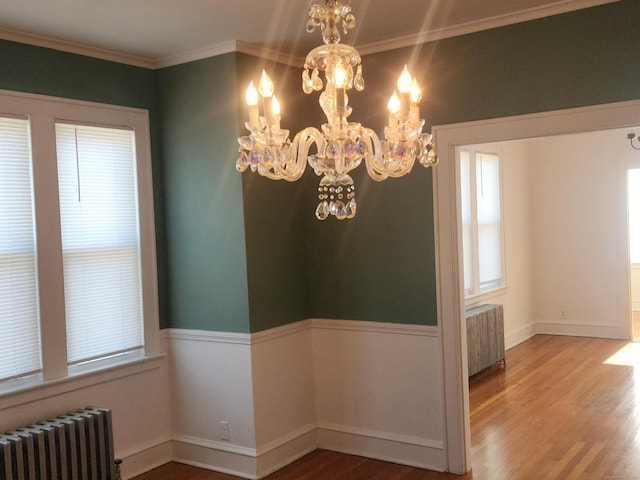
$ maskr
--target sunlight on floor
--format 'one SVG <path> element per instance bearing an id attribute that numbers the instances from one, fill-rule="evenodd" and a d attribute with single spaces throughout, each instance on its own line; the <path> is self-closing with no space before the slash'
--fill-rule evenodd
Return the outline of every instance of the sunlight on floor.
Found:
<path id="1" fill-rule="evenodd" d="M 625 366 L 640 367 L 640 311 L 633 311 L 633 342 L 626 345 L 613 355 L 606 360 L 604 364 Z"/>
<path id="2" fill-rule="evenodd" d="M 640 367 L 640 343 L 636 342 L 630 342 L 613 355 L 606 360 L 604 364 L 636 367 Z"/>

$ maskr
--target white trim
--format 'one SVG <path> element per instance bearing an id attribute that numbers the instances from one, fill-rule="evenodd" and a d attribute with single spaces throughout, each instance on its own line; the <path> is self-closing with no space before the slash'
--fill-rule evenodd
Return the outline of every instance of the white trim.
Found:
<path id="1" fill-rule="evenodd" d="M 312 319 L 312 328 L 317 329 L 370 332 L 391 334 L 436 337 L 440 334 L 438 326 L 431 326 L 408 324 L 402 324 L 378 322 L 346 320 L 322 319 Z"/>
<path id="2" fill-rule="evenodd" d="M 584 337 L 591 337 L 615 339 L 622 339 L 626 337 L 627 333 L 621 334 L 619 326 L 603 325 L 594 325 L 573 323 L 565 322 L 561 323 L 553 320 L 537 320 L 535 324 L 536 334 L 559 335 L 564 335 Z"/>
<path id="3" fill-rule="evenodd" d="M 208 449 L 215 450 L 242 456 L 256 458 L 257 456 L 257 450 L 254 448 L 218 441 L 206 439 L 185 435 L 172 435 L 172 440 L 178 442 L 203 447 Z"/>
<path id="4" fill-rule="evenodd" d="M 122 459 L 121 474 L 123 479 L 128 480 L 167 463 L 173 460 L 172 444 L 170 439 L 152 441 L 134 450 L 130 450 L 123 453 L 117 451 L 114 457 Z"/>
<path id="5" fill-rule="evenodd" d="M 255 449 L 237 446 L 233 448 L 221 443 L 189 436 L 176 435 L 172 436 L 173 449 L 173 461 L 221 473 L 249 479 L 257 479 L 256 468 Z"/>
<path id="6" fill-rule="evenodd" d="M 251 345 L 251 334 L 224 332 L 216 332 L 199 330 L 177 329 L 166 329 L 164 335 L 171 340 L 180 340 L 197 341 L 219 343 L 225 343 L 245 345 Z"/>
<path id="7" fill-rule="evenodd" d="M 317 428 L 330 431 L 371 438 L 390 441 L 397 443 L 424 447 L 442 450 L 444 447 L 443 442 L 439 440 L 427 439 L 419 437 L 405 435 L 401 435 L 380 431 L 362 428 L 343 425 L 339 425 L 330 423 L 318 423 Z"/>
<path id="8" fill-rule="evenodd" d="M 263 446 L 258 448 L 257 477 L 262 478 L 286 466 L 318 448 L 317 437 L 317 429 L 314 423 L 301 428 Z"/>
<path id="9" fill-rule="evenodd" d="M 153 63 L 153 68 L 158 69 L 177 65 L 226 54 L 238 51 L 238 46 L 236 41 L 225 42 L 185 52 L 158 58 Z"/>
<path id="10" fill-rule="evenodd" d="M 162 329 L 161 334 L 161 339 L 199 341 L 219 343 L 228 343 L 246 345 L 252 345 L 276 339 L 283 336 L 295 334 L 311 329 L 354 331 L 417 336 L 438 337 L 440 329 L 436 326 L 405 324 L 350 320 L 318 319 L 307 319 L 293 323 L 249 334 L 239 333 L 181 329 Z"/>
<path id="11" fill-rule="evenodd" d="M 316 428 L 317 428 L 315 423 L 311 423 L 292 432 L 284 436 L 257 448 L 256 453 L 257 456 L 261 456 L 269 453 L 293 441 L 310 433 L 315 433 Z"/>
<path id="12" fill-rule="evenodd" d="M 443 445 L 440 441 L 400 435 L 348 426 L 320 423 L 318 427 L 318 438 L 319 448 L 372 458 L 440 472 L 445 471 Z"/>
<path id="13" fill-rule="evenodd" d="M 47 48 L 55 50 L 118 63 L 144 68 L 151 69 L 155 68 L 155 63 L 153 59 L 86 45 L 57 39 L 51 37 L 36 35 L 5 28 L 0 28 L 0 39 L 34 46 Z"/>
<path id="14" fill-rule="evenodd" d="M 161 354 L 153 356 L 140 358 L 126 363 L 114 365 L 72 376 L 68 376 L 31 385 L 21 383 L 18 390 L 3 390 L 0 394 L 0 411 L 33 402 L 43 400 L 105 383 L 111 382 L 134 375 L 138 375 L 151 370 L 161 368 L 167 355 Z"/>
<path id="15" fill-rule="evenodd" d="M 514 347 L 519 344 L 531 338 L 537 334 L 536 327 L 536 323 L 530 323 L 513 332 L 505 333 L 505 349 L 507 350 Z"/>
<path id="16" fill-rule="evenodd" d="M 460 275 L 460 237 L 457 224 L 457 215 L 455 146 L 482 143 L 620 128 L 638 125 L 640 117 L 640 100 L 630 101 L 472 122 L 433 127 L 440 162 L 434 173 L 434 198 L 436 242 L 438 309 L 438 323 L 442 329 L 445 401 L 445 426 L 446 450 L 448 454 L 449 472 L 463 474 L 471 469 L 471 460 L 468 391 L 468 379 L 466 375 L 466 339 L 462 329 L 463 294 Z M 626 306 L 620 301 L 619 319 L 628 319 L 631 315 L 624 315 L 624 309 L 629 309 L 630 301 Z M 619 267 L 628 272 L 628 263 Z M 625 289 L 619 286 L 619 292 Z"/>
<path id="17" fill-rule="evenodd" d="M 251 338 L 250 341 L 252 345 L 273 340 L 277 338 L 302 332 L 311 328 L 312 324 L 311 320 L 303 320 L 294 323 L 276 327 L 261 331 L 251 334 Z"/>
<path id="18" fill-rule="evenodd" d="M 273 61 L 279 63 L 296 67 L 300 67 L 304 62 L 304 58 L 283 53 L 269 48 L 238 41 L 231 41 L 160 58 L 154 62 L 153 67 L 157 69 L 168 67 L 213 57 L 233 52 L 248 54 L 263 59 Z"/>

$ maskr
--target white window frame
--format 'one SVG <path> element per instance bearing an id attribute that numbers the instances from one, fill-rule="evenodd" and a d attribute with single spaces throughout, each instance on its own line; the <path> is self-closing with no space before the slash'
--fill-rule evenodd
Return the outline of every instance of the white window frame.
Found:
<path id="1" fill-rule="evenodd" d="M 469 145 L 467 146 L 456 147 L 456 160 L 458 168 L 458 200 L 461 207 L 459 211 L 459 231 L 461 232 L 460 241 L 463 242 L 462 234 L 463 230 L 462 219 L 462 184 L 460 176 L 462 170 L 460 153 L 464 151 L 469 154 L 470 162 L 470 193 L 471 209 L 472 263 L 472 273 L 473 277 L 472 288 L 468 289 L 464 288 L 464 268 L 461 268 L 465 305 L 469 306 L 479 303 L 504 292 L 507 286 L 506 271 L 507 273 L 505 247 L 505 226 L 503 184 L 503 161 L 501 148 L 493 148 L 483 145 Z M 500 215 L 501 263 L 501 279 L 494 285 L 480 287 L 479 276 L 479 260 L 477 203 L 476 180 L 476 154 L 484 154 L 498 157 L 499 187 L 500 203 L 499 201 Z M 466 252 L 461 248 L 464 257 Z"/>
<path id="2" fill-rule="evenodd" d="M 16 92 L 0 90 L 0 114 L 26 116 L 30 121 L 36 237 L 42 367 L 42 373 L 33 377 L 0 383 L 0 408 L 7 402 L 5 397 L 19 391 L 44 385 L 65 382 L 71 378 L 113 367 L 120 369 L 127 364 L 145 362 L 160 355 L 157 273 L 149 124 L 148 114 L 146 110 Z M 144 334 L 144 350 L 138 354 L 103 360 L 69 368 L 67 364 L 63 266 L 61 248 L 55 125 L 58 122 L 133 129 L 135 133 L 139 223 L 142 303 Z"/>

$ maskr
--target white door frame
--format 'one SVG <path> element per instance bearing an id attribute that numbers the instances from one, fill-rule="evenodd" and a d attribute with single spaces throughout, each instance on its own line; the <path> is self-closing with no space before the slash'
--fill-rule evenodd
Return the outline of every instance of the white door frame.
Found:
<path id="1" fill-rule="evenodd" d="M 593 106 L 433 127 L 440 163 L 434 168 L 434 200 L 437 286 L 437 312 L 441 335 L 443 362 L 444 423 L 446 457 L 449 472 L 463 474 L 471 469 L 471 448 L 467 365 L 466 336 L 463 321 L 464 316 L 463 279 L 461 273 L 461 237 L 458 231 L 459 221 L 457 167 L 455 159 L 455 146 L 505 141 L 637 126 L 640 122 L 640 100 Z M 619 308 L 623 311 L 630 308 L 630 296 L 620 288 Z"/>

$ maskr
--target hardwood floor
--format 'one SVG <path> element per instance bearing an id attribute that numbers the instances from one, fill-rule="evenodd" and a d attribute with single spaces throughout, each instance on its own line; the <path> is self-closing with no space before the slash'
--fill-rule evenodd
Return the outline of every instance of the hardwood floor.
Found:
<path id="1" fill-rule="evenodd" d="M 266 480 L 429 480 L 452 479 L 466 480 L 609 479 L 623 480 L 640 479 L 640 343 L 601 339 L 539 335 L 507 351 L 507 367 L 496 366 L 470 378 L 470 397 L 472 436 L 472 473 L 462 476 L 443 474 L 354 456 L 319 450 L 269 476 Z M 140 476 L 135 480 L 238 480 L 234 477 L 173 463 Z"/>

